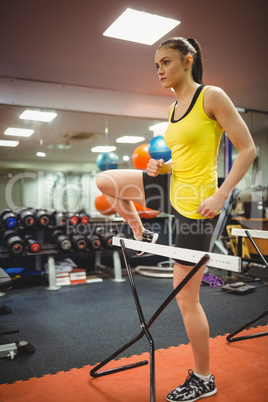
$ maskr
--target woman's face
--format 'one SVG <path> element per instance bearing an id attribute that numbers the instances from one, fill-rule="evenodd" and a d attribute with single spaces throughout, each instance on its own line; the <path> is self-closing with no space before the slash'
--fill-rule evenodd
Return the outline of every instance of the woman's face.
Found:
<path id="1" fill-rule="evenodd" d="M 164 88 L 176 88 L 182 81 L 185 76 L 185 68 L 183 59 L 180 53 L 176 50 L 166 47 L 162 47 L 156 52 L 155 59 L 155 65 L 157 69 L 158 76 Z"/>

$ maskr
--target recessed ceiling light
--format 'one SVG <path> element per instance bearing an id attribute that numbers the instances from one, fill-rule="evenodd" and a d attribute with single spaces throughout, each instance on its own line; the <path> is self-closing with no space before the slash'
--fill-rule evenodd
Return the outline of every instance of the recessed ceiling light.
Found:
<path id="1" fill-rule="evenodd" d="M 166 130 L 168 126 L 169 123 L 167 122 L 161 122 L 163 123 L 159 123 L 151 126 L 149 128 L 150 131 L 161 130 Z"/>
<path id="2" fill-rule="evenodd" d="M 21 119 L 32 120 L 45 122 L 49 122 L 53 120 L 57 115 L 57 113 L 53 112 L 46 112 L 34 110 L 26 110 L 18 117 Z"/>
<path id="3" fill-rule="evenodd" d="M 129 161 L 129 159 L 130 159 L 128 155 L 124 155 L 123 158 L 124 161 Z"/>
<path id="4" fill-rule="evenodd" d="M 67 150 L 71 148 L 71 144 L 57 144 L 56 147 L 57 149 L 62 150 Z"/>
<path id="5" fill-rule="evenodd" d="M 111 152 L 117 149 L 116 148 L 115 146 L 96 146 L 91 149 L 92 152 L 99 153 L 104 153 Z"/>
<path id="6" fill-rule="evenodd" d="M 137 136 L 123 136 L 116 139 L 117 144 L 118 143 L 127 143 L 134 144 L 142 141 L 145 140 L 145 137 Z"/>
<path id="7" fill-rule="evenodd" d="M 10 127 L 6 129 L 4 133 L 6 135 L 15 136 L 26 137 L 30 137 L 34 132 L 34 130 L 33 129 L 29 129 L 19 128 Z"/>
<path id="8" fill-rule="evenodd" d="M 127 8 L 125 12 L 115 20 L 112 24 L 102 35 L 106 36 L 148 45 L 152 45 L 158 40 L 178 25 L 180 24 L 180 21 L 148 13 Z"/>
<path id="9" fill-rule="evenodd" d="M 149 130 L 152 131 L 153 131 L 153 135 L 155 136 L 159 135 L 163 135 L 164 137 L 164 135 L 169 123 L 167 122 L 161 122 L 163 123 L 159 123 L 149 127 Z"/>
<path id="10" fill-rule="evenodd" d="M 11 147 L 16 147 L 19 143 L 19 141 L 7 140 L 0 140 L 0 146 Z"/>
<path id="11" fill-rule="evenodd" d="M 42 152 L 38 152 L 37 151 L 36 156 L 41 157 L 45 157 L 46 155 L 46 153 Z"/>

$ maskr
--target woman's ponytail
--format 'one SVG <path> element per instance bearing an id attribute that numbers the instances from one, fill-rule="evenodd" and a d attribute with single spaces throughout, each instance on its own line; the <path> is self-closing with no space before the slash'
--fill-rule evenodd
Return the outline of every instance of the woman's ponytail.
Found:
<path id="1" fill-rule="evenodd" d="M 190 38 L 186 40 L 192 45 L 196 52 L 193 56 L 193 63 L 192 72 L 194 81 L 195 81 L 200 84 L 203 84 L 203 64 L 201 50 L 200 44 L 194 39 L 192 38 Z"/>

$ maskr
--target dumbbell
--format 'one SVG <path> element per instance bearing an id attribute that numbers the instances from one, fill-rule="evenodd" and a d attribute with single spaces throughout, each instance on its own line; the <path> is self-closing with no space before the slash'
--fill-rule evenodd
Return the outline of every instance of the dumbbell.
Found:
<path id="1" fill-rule="evenodd" d="M 104 234 L 101 239 L 102 240 L 102 244 L 104 248 L 109 249 L 110 249 L 114 248 L 113 241 L 112 242 L 113 237 L 118 236 L 122 238 L 123 238 L 127 237 L 122 233 L 118 233 L 116 230 L 112 229 L 112 231 L 104 233 Z"/>
<path id="2" fill-rule="evenodd" d="M 102 237 L 105 232 L 104 225 L 100 224 L 98 226 L 97 224 L 94 228 L 92 233 L 100 237 Z"/>
<path id="3" fill-rule="evenodd" d="M 101 240 L 99 236 L 92 234 L 90 234 L 86 236 L 87 241 L 87 245 L 89 249 L 93 250 L 97 250 L 100 249 L 101 245 Z"/>
<path id="4" fill-rule="evenodd" d="M 36 210 L 32 210 L 36 219 L 37 226 L 41 228 L 46 228 L 49 226 L 50 222 L 50 215 L 46 210 L 38 209 Z"/>
<path id="5" fill-rule="evenodd" d="M 72 236 L 71 234 L 71 239 L 73 248 L 77 251 L 83 251 L 85 250 L 87 246 L 87 242 L 86 237 L 80 234 L 73 234 Z"/>
<path id="6" fill-rule="evenodd" d="M 110 249 L 114 247 L 112 242 L 112 238 L 116 235 L 115 234 L 114 232 L 108 232 L 104 233 L 101 237 L 101 242 L 103 247 L 107 249 Z"/>
<path id="7" fill-rule="evenodd" d="M 79 219 L 80 223 L 85 224 L 85 225 L 89 223 L 89 215 L 88 215 L 85 213 L 80 213 L 79 215 Z"/>
<path id="8" fill-rule="evenodd" d="M 70 250 L 72 246 L 71 239 L 65 234 L 61 231 L 59 230 L 57 230 L 53 232 L 52 236 L 52 240 L 61 250 L 68 251 Z"/>
<path id="9" fill-rule="evenodd" d="M 106 232 L 105 231 L 105 227 L 102 225 L 97 225 L 94 229 L 94 234 L 100 237 L 102 246 L 107 249 L 110 249 L 114 247 L 112 243 L 112 238 L 117 235 L 117 231 L 116 230 L 112 228 L 110 231 Z"/>
<path id="10" fill-rule="evenodd" d="M 66 211 L 65 214 L 66 217 L 69 224 L 73 226 L 77 225 L 79 222 L 79 214 Z"/>
<path id="11" fill-rule="evenodd" d="M 21 237 L 16 231 L 12 230 L 9 230 L 4 233 L 3 237 L 4 243 L 9 252 L 12 256 L 19 256 L 23 254 L 26 248 L 26 245 L 24 241 Z"/>
<path id="12" fill-rule="evenodd" d="M 26 208 L 24 208 L 16 210 L 16 213 L 20 223 L 24 228 L 30 228 L 34 227 L 36 223 L 36 219 L 33 213 L 30 209 Z"/>
<path id="13" fill-rule="evenodd" d="M 9 209 L 6 209 L 2 211 L 0 215 L 0 218 L 5 227 L 10 229 L 15 228 L 18 224 L 17 218 L 15 214 Z"/>
<path id="14" fill-rule="evenodd" d="M 66 227 L 67 223 L 67 219 L 65 214 L 61 212 L 58 212 L 54 211 L 51 216 L 52 217 L 51 222 L 53 224 L 58 227 Z"/>
<path id="15" fill-rule="evenodd" d="M 34 252 L 32 253 L 36 253 L 41 250 L 41 246 L 39 242 L 35 240 L 34 236 L 30 234 L 24 236 L 24 239 L 28 247 L 29 251 Z"/>

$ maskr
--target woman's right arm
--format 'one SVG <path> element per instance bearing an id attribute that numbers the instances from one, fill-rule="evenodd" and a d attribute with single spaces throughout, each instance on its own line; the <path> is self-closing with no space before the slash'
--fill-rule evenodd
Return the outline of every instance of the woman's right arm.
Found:
<path id="1" fill-rule="evenodd" d="M 172 159 L 171 159 L 166 162 L 165 163 L 163 159 L 158 160 L 152 159 L 150 159 L 147 165 L 147 174 L 150 176 L 154 177 L 158 175 L 159 174 L 171 174 L 172 172 Z M 170 119 L 170 115 L 175 103 L 174 101 L 173 103 L 169 108 L 168 115 L 168 119 Z"/>
<path id="2" fill-rule="evenodd" d="M 158 160 L 152 159 L 150 159 L 147 165 L 147 174 L 150 176 L 154 177 L 158 175 L 159 174 L 168 174 L 172 173 L 172 161 L 171 159 L 165 163 L 163 159 Z"/>

